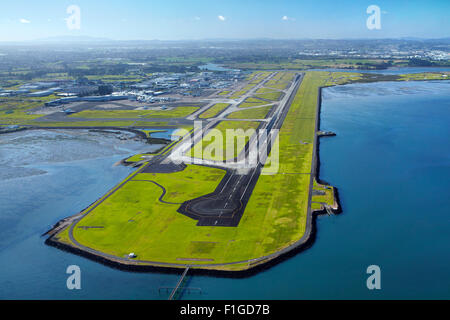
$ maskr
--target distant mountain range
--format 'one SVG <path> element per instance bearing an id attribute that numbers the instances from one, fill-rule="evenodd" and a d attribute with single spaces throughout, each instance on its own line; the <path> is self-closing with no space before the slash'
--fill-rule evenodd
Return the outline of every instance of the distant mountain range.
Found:
<path id="1" fill-rule="evenodd" d="M 403 50 L 404 45 L 420 48 L 431 48 L 443 50 L 450 50 L 450 37 L 435 39 L 429 39 L 413 37 L 393 38 L 377 38 L 371 39 L 367 38 L 329 39 L 280 39 L 268 38 L 236 39 L 216 38 L 193 40 L 118 40 L 100 37 L 82 36 L 56 36 L 26 41 L 14 41 L 0 42 L 0 46 L 20 47 L 25 46 L 35 47 L 36 46 L 52 48 L 57 46 L 72 47 L 136 47 L 157 48 L 162 47 L 175 48 L 180 46 L 184 48 L 201 48 L 206 49 L 216 47 L 246 49 L 244 48 L 277 50 L 294 49 L 328 49 L 333 48 L 342 50 L 346 48 L 353 47 L 369 49 L 382 48 L 389 44 Z"/>
<path id="2" fill-rule="evenodd" d="M 376 38 L 372 39 L 368 38 L 353 38 L 331 39 L 315 39 L 311 38 L 295 39 L 258 38 L 241 39 L 223 38 L 216 38 L 200 39 L 196 40 L 192 39 L 180 40 L 160 40 L 156 39 L 148 40 L 118 40 L 100 37 L 82 36 L 56 36 L 54 37 L 50 37 L 20 42 L 94 42 L 128 42 L 132 43 L 141 42 L 159 42 L 163 43 L 178 42 L 228 42 L 232 41 L 234 42 L 257 41 L 267 42 L 274 41 L 278 42 L 283 41 L 287 42 L 292 41 L 364 41 L 396 40 L 413 41 L 437 41 L 448 42 L 450 41 L 450 37 L 440 38 L 427 38 L 411 37 L 389 38 L 381 39 L 383 38 Z"/>
<path id="3" fill-rule="evenodd" d="M 105 42 L 105 41 L 109 42 L 114 41 L 114 40 L 107 38 L 94 37 L 86 36 L 56 36 L 54 37 L 50 37 L 33 40 L 29 41 L 30 42 Z"/>

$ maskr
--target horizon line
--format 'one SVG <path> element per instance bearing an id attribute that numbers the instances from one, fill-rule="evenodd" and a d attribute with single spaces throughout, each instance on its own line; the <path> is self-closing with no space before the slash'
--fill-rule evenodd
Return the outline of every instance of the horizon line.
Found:
<path id="1" fill-rule="evenodd" d="M 21 40 L 0 40 L 0 44 L 44 43 L 47 42 L 52 42 L 57 40 L 67 42 L 65 43 L 76 42 L 152 42 L 190 42 L 213 41 L 225 42 L 232 41 L 311 41 L 315 40 L 330 41 L 353 41 L 362 40 L 366 41 L 393 40 L 415 41 L 432 40 L 450 40 L 450 37 L 413 37 L 409 36 L 397 37 L 391 37 L 369 38 L 361 37 L 323 38 L 319 37 L 315 38 L 275 38 L 265 37 L 243 38 L 207 38 L 191 39 L 193 38 L 185 39 L 115 39 L 99 37 L 87 36 L 65 35 L 35 39 Z"/>

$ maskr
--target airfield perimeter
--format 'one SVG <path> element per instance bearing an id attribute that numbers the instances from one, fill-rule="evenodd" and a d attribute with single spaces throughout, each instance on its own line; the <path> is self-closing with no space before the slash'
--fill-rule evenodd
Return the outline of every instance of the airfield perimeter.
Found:
<path id="1" fill-rule="evenodd" d="M 312 233 L 313 212 L 335 212 L 338 208 L 333 187 L 319 184 L 316 176 L 317 164 L 316 160 L 320 104 L 320 87 L 370 80 L 370 76 L 355 73 L 307 71 L 303 73 L 295 72 L 265 71 L 252 73 L 242 85 L 225 93 L 218 91 L 187 112 L 179 112 L 184 116 L 163 119 L 159 127 L 175 126 L 185 128 L 182 137 L 154 155 L 138 155 L 126 160 L 140 167 L 105 195 L 80 213 L 59 222 L 49 233 L 48 243 L 118 266 L 145 267 L 193 268 L 226 271 L 242 271 L 263 264 L 307 243 Z M 224 162 L 230 158 L 202 153 L 209 144 L 208 135 L 213 128 L 223 131 L 236 128 L 265 130 L 268 136 L 260 142 L 270 151 L 278 143 L 279 157 L 276 170 L 272 169 L 274 161 L 265 163 L 265 157 L 253 166 L 244 166 L 244 159 L 252 152 L 255 136 L 245 137 L 246 145 L 233 151 L 234 163 Z M 109 118 L 108 111 L 93 116 L 99 119 Z M 146 127 L 156 128 L 156 119 L 150 119 Z M 202 122 L 202 129 L 193 127 L 193 120 Z M 277 138 L 275 144 L 270 143 L 272 136 Z M 132 117 L 125 112 L 119 116 Z M 197 157 L 194 165 L 192 156 Z"/>

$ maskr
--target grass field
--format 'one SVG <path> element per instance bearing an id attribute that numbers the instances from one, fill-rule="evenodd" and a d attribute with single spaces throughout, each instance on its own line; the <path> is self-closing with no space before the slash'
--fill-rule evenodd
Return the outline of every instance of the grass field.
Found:
<path id="1" fill-rule="evenodd" d="M 256 72 L 246 79 L 251 80 L 251 82 L 244 87 L 237 91 L 233 92 L 233 94 L 228 98 L 233 99 L 238 99 L 256 86 L 260 83 L 267 77 L 272 73 L 270 72 Z"/>
<path id="2" fill-rule="evenodd" d="M 266 102 L 264 100 L 258 99 L 254 97 L 250 97 L 248 98 L 243 102 L 248 103 L 252 103 L 265 104 Z"/>
<path id="3" fill-rule="evenodd" d="M 26 122 L 23 124 L 31 125 L 39 127 L 85 127 L 83 126 L 90 127 L 113 126 L 116 127 L 128 127 L 133 125 L 136 123 L 133 121 L 116 121 L 85 121 L 63 122 Z M 156 126 L 158 125 L 152 122 L 152 126 Z"/>
<path id="4" fill-rule="evenodd" d="M 298 208 L 303 208 L 305 204 L 302 198 L 307 197 L 306 191 L 295 187 L 288 190 L 276 190 L 277 200 L 262 212 L 259 205 L 270 195 L 274 184 L 284 187 L 304 184 L 305 177 L 299 175 L 291 177 L 289 185 L 277 175 L 264 177 L 256 188 L 256 195 L 250 203 L 238 228 L 218 227 L 196 227 L 196 221 L 176 212 L 178 204 L 167 204 L 157 201 L 163 191 L 150 181 L 154 181 L 164 186 L 167 190 L 164 201 L 176 203 L 195 197 L 212 192 L 223 175 L 223 171 L 207 167 L 189 166 L 185 171 L 171 174 L 140 174 L 98 207 L 80 222 L 74 230 L 74 237 L 82 244 L 103 252 L 122 257 L 133 251 L 141 260 L 160 261 L 178 263 L 186 263 L 186 259 L 198 259 L 188 260 L 190 264 L 221 263 L 244 260 L 274 252 L 292 242 L 304 228 L 302 220 L 294 220 L 285 203 L 291 197 L 297 199 Z M 62 241 L 69 242 L 67 232 L 60 234 Z M 248 267 L 245 263 L 236 267 L 236 269 L 244 269 Z M 102 228 L 79 228 L 93 226 Z M 197 188 L 191 187 L 194 182 Z"/>
<path id="5" fill-rule="evenodd" d="M 8 113 L 0 112 L 0 123 L 9 125 L 22 124 L 26 122 L 31 121 L 38 118 L 42 116 L 43 115 L 28 115 L 27 113 L 20 111 L 15 111 L 12 113 Z"/>
<path id="6" fill-rule="evenodd" d="M 389 61 L 385 59 L 367 59 L 363 58 L 359 59 L 343 58 L 319 59 L 296 59 L 290 58 L 283 62 L 275 62 L 262 60 L 254 62 L 232 63 L 228 64 L 228 67 L 232 68 L 268 70 L 269 69 L 281 69 L 302 70 L 306 70 L 312 68 L 344 68 L 357 69 L 361 68 L 368 69 L 373 69 Z M 398 60 L 393 64 L 396 65 L 406 64 L 407 60 Z"/>
<path id="7" fill-rule="evenodd" d="M 73 118 L 103 119 L 126 118 L 139 118 L 147 116 L 150 112 L 147 110 L 110 110 L 106 111 L 100 110 L 86 110 L 71 115 L 68 117 Z"/>
<path id="8" fill-rule="evenodd" d="M 149 137 L 154 133 L 159 133 L 164 132 L 167 130 L 159 129 L 144 129 L 140 131 L 144 132 L 147 136 L 148 137 Z"/>
<path id="9" fill-rule="evenodd" d="M 234 119 L 265 119 L 272 106 L 265 106 L 267 107 L 262 107 L 258 108 L 248 109 L 234 112 L 228 115 L 227 118 Z"/>
<path id="10" fill-rule="evenodd" d="M 133 156 L 126 159 L 126 162 L 130 162 L 133 163 L 138 162 L 144 160 L 145 157 L 147 156 L 151 156 L 151 154 L 137 154 Z"/>
<path id="11" fill-rule="evenodd" d="M 224 110 L 228 105 L 229 104 L 223 103 L 218 103 L 214 105 L 200 115 L 199 118 L 205 119 L 207 118 L 211 118 L 216 116 Z"/>
<path id="12" fill-rule="evenodd" d="M 245 94 L 250 90 L 251 90 L 251 88 L 247 89 L 249 88 L 244 88 L 244 89 L 237 91 L 236 91 L 228 98 L 231 99 L 238 99 Z"/>
<path id="13" fill-rule="evenodd" d="M 32 109 L 38 107 L 43 106 L 45 102 L 55 99 L 56 95 L 51 95 L 46 97 L 0 97 L 0 123 L 5 124 L 20 124 L 24 122 L 33 120 L 43 116 L 38 114 L 27 114 Z"/>
<path id="14" fill-rule="evenodd" d="M 246 99 L 242 103 L 237 106 L 240 108 L 245 108 L 258 106 L 263 105 L 271 103 L 260 99 L 259 99 L 252 97 L 250 97 Z"/>
<path id="15" fill-rule="evenodd" d="M 249 139 L 249 135 L 246 135 L 246 131 L 250 129 L 257 129 L 260 123 L 251 121 L 222 121 L 214 128 L 221 132 L 223 139 L 215 141 L 212 133 L 207 133 L 205 137 L 186 153 L 192 157 L 209 160 L 220 161 L 235 158 L 242 151 Z M 227 130 L 243 129 L 242 133 L 237 134 L 234 140 L 227 134 Z M 235 142 L 236 139 L 241 140 L 241 144 Z"/>
<path id="16" fill-rule="evenodd" d="M 97 118 L 99 119 L 130 118 L 182 118 L 187 116 L 193 113 L 199 109 L 199 107 L 187 106 L 183 107 L 177 107 L 172 109 L 164 110 L 110 110 L 106 111 L 100 110 L 87 110 L 71 115 L 70 117 L 86 118 L 93 119 Z"/>
<path id="17" fill-rule="evenodd" d="M 287 88 L 293 80 L 295 73 L 287 72 L 283 72 L 285 73 L 279 73 L 275 75 L 272 79 L 268 81 L 265 85 L 268 88 L 272 88 L 282 90 L 287 89 Z"/>
<path id="18" fill-rule="evenodd" d="M 401 80 L 405 81 L 430 80 L 450 80 L 450 72 L 428 72 L 424 73 L 404 74 L 400 74 Z"/>
<path id="19" fill-rule="evenodd" d="M 75 239 L 84 245 L 122 257 L 132 251 L 136 253 L 139 259 L 160 260 L 162 256 L 167 261 L 178 262 L 177 258 L 201 257 L 205 250 L 204 246 L 196 245 L 196 242 L 208 237 L 206 230 L 195 230 L 195 221 L 176 212 L 178 205 L 162 203 L 158 201 L 162 193 L 162 189 L 149 181 L 154 181 L 164 186 L 167 191 L 164 201 L 177 203 L 212 192 L 225 173 L 223 170 L 205 167 L 190 165 L 184 171 L 168 174 L 139 174 L 132 180 L 98 207 L 80 222 L 79 226 L 102 226 L 103 228 L 94 229 L 76 228 L 74 232 Z M 184 241 L 179 241 L 181 235 Z M 194 182 L 196 187 L 192 188 Z"/>
<path id="20" fill-rule="evenodd" d="M 261 87 L 263 88 L 259 88 L 258 91 L 257 89 L 255 93 L 258 94 L 265 93 L 278 92 L 278 91 L 271 88 Z"/>
<path id="21" fill-rule="evenodd" d="M 314 206 L 311 207 L 318 210 L 323 209 L 323 204 L 330 205 L 328 206 L 333 206 L 335 201 L 334 196 L 334 189 L 332 186 L 328 186 L 319 184 L 316 180 L 314 180 L 313 187 L 314 190 L 320 191 L 326 193 L 322 195 L 313 195 L 312 197 L 312 201 L 314 205 Z"/>
<path id="22" fill-rule="evenodd" d="M 275 101 L 279 100 L 282 94 L 282 92 L 272 90 L 271 92 L 260 93 L 255 95 L 256 98 L 260 98 L 268 100 Z"/>
<path id="23" fill-rule="evenodd" d="M 259 106 L 267 104 L 270 104 L 270 102 L 267 102 L 253 103 L 244 102 L 238 105 L 239 108 L 246 108 Z"/>

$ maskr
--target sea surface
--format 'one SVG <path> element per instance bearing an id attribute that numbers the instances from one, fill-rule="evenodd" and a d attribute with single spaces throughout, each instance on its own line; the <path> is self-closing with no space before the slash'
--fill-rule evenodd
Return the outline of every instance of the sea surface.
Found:
<path id="1" fill-rule="evenodd" d="M 310 248 L 256 275 L 240 279 L 194 276 L 188 279 L 188 287 L 201 288 L 202 293 L 183 294 L 185 299 L 450 299 L 450 294 L 450 188 L 450 82 L 388 82 L 346 85 L 324 89 L 321 116 L 321 129 L 335 131 L 337 136 L 320 139 L 320 178 L 338 187 L 343 211 L 340 215 L 317 217 L 317 238 Z M 46 137 L 33 137 L 23 140 L 23 133 L 0 135 L 0 166 L 10 168 L 0 172 L 0 299 L 167 299 L 168 294 L 159 288 L 175 286 L 179 275 L 158 273 L 135 273 L 119 271 L 45 245 L 41 234 L 59 219 L 74 214 L 94 201 L 130 173 L 131 168 L 112 165 L 127 155 L 125 149 L 108 149 L 108 140 L 100 147 L 88 139 L 72 138 L 78 152 L 73 152 L 71 138 L 60 144 L 59 138 L 40 143 Z M 80 266 L 82 273 L 81 290 L 67 290 L 65 269 L 72 264 Z M 381 290 L 369 290 L 366 285 L 367 269 L 372 264 L 381 268 Z M 20 171 L 15 166 L 23 169 L 28 175 L 24 177 L 13 177 Z M 54 154 L 58 161 L 50 161 L 47 154 Z M 80 154 L 80 159 L 72 161 L 73 153 Z"/>
<path id="2" fill-rule="evenodd" d="M 206 64 L 198 67 L 202 70 L 211 71 L 239 71 L 239 69 L 233 69 L 227 68 L 217 64 L 212 63 L 208 63 Z"/>
<path id="3" fill-rule="evenodd" d="M 387 69 L 375 70 L 367 70 L 349 69 L 329 68 L 319 69 L 317 68 L 309 70 L 317 71 L 340 72 L 345 72 L 368 73 L 374 73 L 390 75 L 405 74 L 413 73 L 436 72 L 446 72 L 450 71 L 450 67 L 392 67 Z"/>

